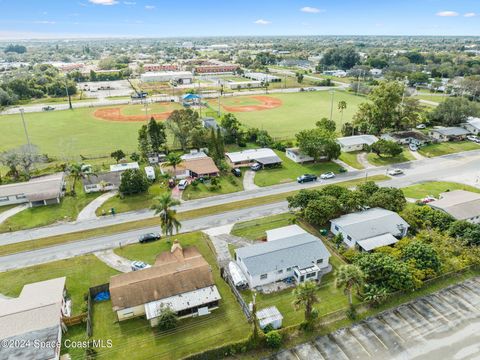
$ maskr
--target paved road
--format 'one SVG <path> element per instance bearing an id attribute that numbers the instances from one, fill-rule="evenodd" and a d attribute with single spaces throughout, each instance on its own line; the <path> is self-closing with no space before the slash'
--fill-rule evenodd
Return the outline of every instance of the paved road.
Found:
<path id="1" fill-rule="evenodd" d="M 433 294 L 415 300 L 366 319 L 348 328 L 341 329 L 328 335 L 319 337 L 312 341 L 281 352 L 268 358 L 270 360 L 328 360 L 399 359 L 437 360 L 444 359 L 479 359 L 480 349 L 480 311 L 480 278 L 474 278 L 457 285 L 451 286 Z"/>

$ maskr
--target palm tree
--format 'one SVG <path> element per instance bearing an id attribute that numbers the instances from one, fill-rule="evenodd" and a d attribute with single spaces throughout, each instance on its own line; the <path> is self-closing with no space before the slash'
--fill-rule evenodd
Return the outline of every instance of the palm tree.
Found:
<path id="1" fill-rule="evenodd" d="M 173 169 L 174 175 L 174 179 L 176 179 L 176 167 L 183 161 L 179 155 L 175 153 L 169 153 L 167 156 L 166 161 L 167 159 L 167 165 L 172 167 Z"/>
<path id="2" fill-rule="evenodd" d="M 293 291 L 295 299 L 293 303 L 294 307 L 298 310 L 299 308 L 304 307 L 305 309 L 305 320 L 308 324 L 312 319 L 313 306 L 320 301 L 317 295 L 317 286 L 315 282 L 311 281 L 305 281 L 297 286 Z"/>
<path id="3" fill-rule="evenodd" d="M 336 288 L 344 287 L 344 291 L 345 295 L 347 295 L 350 306 L 353 304 L 352 299 L 352 290 L 355 286 L 358 294 L 363 286 L 365 275 L 359 267 L 355 265 L 342 265 L 336 273 Z"/>
<path id="4" fill-rule="evenodd" d="M 338 109 L 341 113 L 341 122 L 343 125 L 343 117 L 344 111 L 347 107 L 347 105 L 346 101 L 342 101 L 344 100 L 340 101 L 339 101 L 338 105 Z"/>
<path id="5" fill-rule="evenodd" d="M 76 194 L 75 189 L 76 183 L 78 180 L 90 178 L 90 176 L 97 176 L 91 172 L 83 163 L 73 163 L 68 166 L 67 171 L 72 181 L 71 193 L 74 195 Z"/>
<path id="6" fill-rule="evenodd" d="M 172 207 L 180 204 L 180 201 L 173 199 L 170 193 L 165 193 L 153 199 L 157 202 L 153 204 L 151 208 L 155 211 L 155 215 L 159 214 L 161 225 L 162 231 L 165 236 L 172 236 L 174 229 L 177 233 L 181 225 L 176 216 L 177 211 L 171 208 Z"/>

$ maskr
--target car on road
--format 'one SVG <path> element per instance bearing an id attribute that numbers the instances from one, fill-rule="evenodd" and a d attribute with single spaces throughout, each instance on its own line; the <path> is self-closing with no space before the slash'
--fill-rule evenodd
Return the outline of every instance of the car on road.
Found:
<path id="1" fill-rule="evenodd" d="M 404 174 L 404 171 L 402 169 L 396 168 L 395 169 L 391 169 L 387 171 L 387 174 L 393 176 Z"/>
<path id="2" fill-rule="evenodd" d="M 335 174 L 332 172 L 326 172 L 328 173 L 324 173 L 320 175 L 320 178 L 323 179 L 330 179 L 335 177 Z"/>
<path id="3" fill-rule="evenodd" d="M 303 183 L 308 182 L 317 181 L 317 177 L 316 175 L 308 174 L 304 174 L 296 178 L 298 183 Z"/>
<path id="4" fill-rule="evenodd" d="M 262 169 L 262 165 L 258 163 L 255 163 L 251 165 L 250 168 L 253 171 L 258 171 Z"/>
<path id="5" fill-rule="evenodd" d="M 55 108 L 51 106 L 46 106 L 42 108 L 42 111 L 51 111 L 55 110 Z"/>
<path id="6" fill-rule="evenodd" d="M 132 271 L 136 271 L 146 269 L 151 267 L 152 266 L 141 261 L 133 261 L 131 264 L 131 269 Z"/>
<path id="7" fill-rule="evenodd" d="M 241 177 L 242 175 L 241 170 L 238 168 L 235 168 L 231 169 L 232 174 L 237 177 Z"/>
<path id="8" fill-rule="evenodd" d="M 139 238 L 139 243 L 145 243 L 155 241 L 161 239 L 161 237 L 160 233 L 157 233 L 154 232 L 150 233 L 142 234 Z"/>
<path id="9" fill-rule="evenodd" d="M 426 129 L 426 125 L 424 124 L 419 124 L 415 127 L 418 129 Z"/>

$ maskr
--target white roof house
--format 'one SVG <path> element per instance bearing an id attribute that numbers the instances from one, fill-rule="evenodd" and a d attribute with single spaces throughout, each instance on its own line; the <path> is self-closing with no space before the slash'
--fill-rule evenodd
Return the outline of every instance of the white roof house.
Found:
<path id="1" fill-rule="evenodd" d="M 230 162 L 235 165 L 247 165 L 255 161 L 265 165 L 281 163 L 282 161 L 278 156 L 272 149 L 268 148 L 262 148 L 258 149 L 251 149 L 245 150 L 238 152 L 228 152 L 224 154 Z"/>
<path id="2" fill-rule="evenodd" d="M 133 162 L 129 163 L 122 163 L 110 165 L 110 170 L 111 172 L 124 171 L 130 169 L 139 169 L 139 164 L 136 162 Z"/>
<path id="3" fill-rule="evenodd" d="M 338 138 L 337 142 L 340 146 L 342 151 L 346 152 L 362 150 L 365 145 L 369 146 L 373 144 L 379 140 L 376 136 L 372 135 L 353 135 L 355 136 L 350 136 Z"/>
<path id="4" fill-rule="evenodd" d="M 193 150 L 189 151 L 191 152 L 181 155 L 181 159 L 183 160 L 187 160 L 200 159 L 208 157 L 208 155 L 203 151 Z"/>
<path id="5" fill-rule="evenodd" d="M 443 211 L 458 220 L 465 220 L 474 223 L 480 223 L 480 194 L 468 191 L 460 190 L 453 190 L 455 191 L 445 192 L 440 195 L 440 199 L 427 204 L 432 208 Z"/>
<path id="6" fill-rule="evenodd" d="M 345 215 L 331 221 L 331 232 L 336 235 L 341 234 L 345 243 L 350 247 L 358 246 L 365 251 L 369 251 L 382 246 L 392 245 L 398 241 L 398 239 L 405 236 L 409 227 L 408 223 L 400 217 L 397 213 L 381 208 L 374 208 Z"/>
<path id="7" fill-rule="evenodd" d="M 480 118 L 476 117 L 469 117 L 465 123 L 461 124 L 464 128 L 474 134 L 478 134 L 480 131 Z"/>
<path id="8" fill-rule="evenodd" d="M 272 241 L 285 238 L 286 237 L 296 236 L 298 235 L 305 234 L 305 230 L 303 230 L 300 226 L 296 225 L 289 225 L 291 226 L 287 226 L 266 231 L 267 239 L 267 241 Z"/>

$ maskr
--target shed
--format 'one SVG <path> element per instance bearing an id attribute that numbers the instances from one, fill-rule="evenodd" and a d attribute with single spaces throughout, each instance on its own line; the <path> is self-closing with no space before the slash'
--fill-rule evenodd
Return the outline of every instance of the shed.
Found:
<path id="1" fill-rule="evenodd" d="M 279 311 L 276 306 L 270 306 L 272 307 L 265 308 L 261 310 L 257 311 L 257 320 L 258 318 L 260 328 L 263 329 L 269 325 L 274 329 L 278 329 L 282 327 L 283 316 Z"/>
<path id="2" fill-rule="evenodd" d="M 156 178 L 154 168 L 151 166 L 146 166 L 144 170 L 145 170 L 146 176 L 148 179 L 153 181 Z"/>

